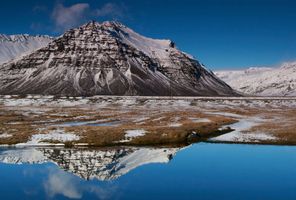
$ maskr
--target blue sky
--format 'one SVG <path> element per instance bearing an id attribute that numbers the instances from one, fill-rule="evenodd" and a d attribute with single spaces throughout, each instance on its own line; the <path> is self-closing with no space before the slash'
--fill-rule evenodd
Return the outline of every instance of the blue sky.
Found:
<path id="1" fill-rule="evenodd" d="M 296 60 L 296 1 L 290 0 L 126 0 L 122 1 L 116 0 L 112 1 L 98 0 L 45 0 L 41 1 L 33 0 L 21 1 L 17 0 L 1 1 L 0 12 L 0 33 L 9 34 L 23 33 L 38 34 L 58 35 L 68 28 L 77 26 L 87 21 L 92 20 L 102 21 L 115 19 L 125 24 L 143 35 L 155 38 L 171 39 L 176 42 L 178 48 L 194 56 L 212 70 L 242 68 L 252 66 L 273 66 L 285 61 Z"/>

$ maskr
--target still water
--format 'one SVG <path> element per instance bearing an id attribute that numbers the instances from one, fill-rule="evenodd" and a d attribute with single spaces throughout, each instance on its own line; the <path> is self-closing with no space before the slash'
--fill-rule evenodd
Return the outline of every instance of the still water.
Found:
<path id="1" fill-rule="evenodd" d="M 161 148 L 141 148 L 129 147 L 94 149 L 69 149 L 39 148 L 13 149 L 1 148 L 0 153 L 0 199 L 127 199 L 261 199 L 296 199 L 296 147 L 288 146 L 272 146 L 199 143 L 187 147 Z"/>

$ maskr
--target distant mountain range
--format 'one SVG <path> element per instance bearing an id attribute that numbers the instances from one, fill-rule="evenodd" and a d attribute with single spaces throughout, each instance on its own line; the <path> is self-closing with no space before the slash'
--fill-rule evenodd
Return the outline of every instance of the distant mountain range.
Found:
<path id="1" fill-rule="evenodd" d="M 8 35 L 0 34 L 0 65 L 13 59 L 21 57 L 29 54 L 36 50 L 45 46 L 50 42 L 54 39 L 53 38 L 48 36 L 31 36 L 27 34 L 17 35 Z"/>
<path id="2" fill-rule="evenodd" d="M 219 71 L 215 72 L 216 75 L 232 87 L 238 91 L 243 93 L 247 95 L 256 96 L 296 96 L 296 62 L 287 62 L 276 68 L 260 67 L 254 68 L 250 68 L 246 70 L 237 70 Z"/>
<path id="3" fill-rule="evenodd" d="M 2 36 L 3 44 L 0 48 L 2 63 L 14 58 L 15 59 L 0 66 L 0 94 L 34 94 L 76 96 L 109 95 L 117 95 L 186 96 L 238 96 L 234 90 L 189 55 L 177 49 L 175 43 L 169 40 L 158 40 L 144 37 L 118 22 L 108 22 L 100 23 L 92 21 L 77 28 L 69 30 L 59 37 L 54 39 L 46 36 L 31 37 L 27 35 L 15 36 Z"/>

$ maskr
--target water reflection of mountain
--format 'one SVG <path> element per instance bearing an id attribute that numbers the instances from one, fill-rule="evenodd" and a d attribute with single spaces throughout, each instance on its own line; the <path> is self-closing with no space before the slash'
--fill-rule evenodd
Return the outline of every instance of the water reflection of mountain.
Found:
<path id="1" fill-rule="evenodd" d="M 50 162 L 54 163 L 64 170 L 74 174 L 84 179 L 114 180 L 134 169 L 142 165 L 152 163 L 168 163 L 181 148 L 165 148 L 131 147 L 118 147 L 116 148 L 88 149 L 75 149 L 53 148 L 36 148 L 14 149 L 9 149 L 0 151 L 0 162 L 12 164 L 23 164 L 27 163 L 32 164 L 41 164 L 46 162 Z"/>

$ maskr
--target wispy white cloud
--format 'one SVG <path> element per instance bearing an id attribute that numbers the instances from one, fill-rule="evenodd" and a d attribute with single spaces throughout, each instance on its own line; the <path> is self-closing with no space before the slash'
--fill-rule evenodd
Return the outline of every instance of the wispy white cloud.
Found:
<path id="1" fill-rule="evenodd" d="M 107 19 L 105 18 L 109 18 L 116 19 L 121 18 L 124 16 L 126 8 L 122 5 L 124 4 L 107 3 L 102 6 L 98 8 L 91 8 L 91 6 L 87 3 L 80 3 L 72 5 L 68 7 L 63 5 L 62 3 L 58 3 L 54 8 L 51 14 L 51 17 L 55 26 L 56 31 L 60 32 L 77 26 L 86 21 L 92 19 L 96 19 L 100 20 L 102 18 Z"/>
<path id="2" fill-rule="evenodd" d="M 83 3 L 75 4 L 69 7 L 65 7 L 64 5 L 59 3 L 55 6 L 51 16 L 57 29 L 61 31 L 71 28 L 78 25 L 87 18 L 87 12 L 90 8 L 89 4 L 85 3 Z"/>
<path id="3" fill-rule="evenodd" d="M 94 194 L 98 199 L 117 199 L 118 194 L 117 190 L 119 189 L 118 185 L 111 182 L 104 184 L 97 184 L 90 182 L 83 182 L 77 177 L 70 173 L 65 172 L 53 166 L 53 167 L 48 168 L 48 177 L 44 180 L 43 185 L 45 192 L 49 199 L 52 199 L 60 195 L 72 199 L 81 199 L 84 193 Z"/>
<path id="4" fill-rule="evenodd" d="M 72 176 L 64 172 L 55 169 L 51 169 L 50 173 L 49 174 L 48 180 L 45 181 L 43 185 L 48 196 L 52 198 L 56 196 L 57 195 L 62 195 L 69 198 L 74 199 L 80 199 L 82 196 L 82 192 L 81 190 L 76 183 L 76 179 Z"/>
<path id="5" fill-rule="evenodd" d="M 120 5 L 112 3 L 108 3 L 99 8 L 94 11 L 94 15 L 98 17 L 104 17 L 108 16 L 113 17 L 123 17 L 124 13 L 124 9 L 126 9 L 122 6 L 124 5 Z"/>

